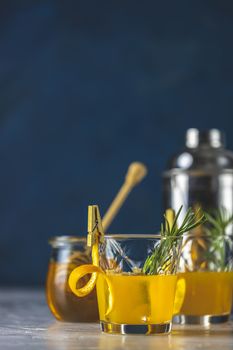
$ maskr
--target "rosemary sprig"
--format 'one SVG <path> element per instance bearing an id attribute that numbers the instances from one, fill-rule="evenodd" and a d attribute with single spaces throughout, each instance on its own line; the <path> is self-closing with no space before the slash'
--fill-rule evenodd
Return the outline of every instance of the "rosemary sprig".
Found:
<path id="1" fill-rule="evenodd" d="M 179 239 L 183 234 L 200 225 L 206 221 L 205 216 L 200 209 L 194 212 L 191 208 L 189 208 L 180 226 L 178 226 L 178 219 L 182 210 L 182 205 L 176 214 L 172 223 L 170 223 L 165 213 L 164 218 L 165 222 L 161 224 L 161 240 L 154 250 L 152 254 L 148 256 L 146 260 L 142 269 L 143 273 L 148 275 L 164 273 L 168 270 L 173 273 L 174 266 L 173 268 L 172 249 L 176 247 Z"/>
<path id="2" fill-rule="evenodd" d="M 225 248 L 225 240 L 223 236 L 226 234 L 226 230 L 230 224 L 233 224 L 233 215 L 230 215 L 228 211 L 223 207 L 221 207 L 210 212 L 206 212 L 205 215 L 207 219 L 207 224 L 204 229 L 204 231 L 207 236 L 207 243 L 208 241 L 207 249 L 204 256 L 210 268 L 216 270 L 223 270 L 227 269 L 226 255 Z"/>
<path id="3" fill-rule="evenodd" d="M 229 216 L 229 212 L 223 207 L 222 207 L 209 212 L 205 212 L 205 217 L 206 217 L 209 224 L 209 225 L 210 226 L 205 228 L 205 232 L 212 237 L 218 237 L 223 235 L 226 233 L 226 229 L 229 225 L 233 223 L 233 214 Z"/>

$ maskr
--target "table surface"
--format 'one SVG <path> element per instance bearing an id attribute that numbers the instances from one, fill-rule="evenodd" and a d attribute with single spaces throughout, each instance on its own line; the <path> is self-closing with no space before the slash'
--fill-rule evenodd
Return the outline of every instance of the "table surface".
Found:
<path id="1" fill-rule="evenodd" d="M 1 289 L 0 294 L 0 349 L 20 349 L 27 350 L 44 349 L 55 350 L 102 349 L 114 350 L 123 349 L 145 349 L 178 350 L 210 349 L 233 350 L 233 322 L 222 325 L 215 325 L 208 329 L 204 329 L 198 326 L 187 327 L 174 325 L 172 334 L 168 335 L 152 336 L 133 335 L 127 336 L 104 334 L 100 332 L 98 324 L 87 324 L 63 323 L 55 320 L 47 308 L 43 291 L 15 289 Z"/>

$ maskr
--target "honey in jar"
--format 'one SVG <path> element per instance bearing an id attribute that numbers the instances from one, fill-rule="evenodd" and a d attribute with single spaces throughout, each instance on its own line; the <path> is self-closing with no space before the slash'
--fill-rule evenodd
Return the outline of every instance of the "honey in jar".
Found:
<path id="1" fill-rule="evenodd" d="M 50 309 L 55 318 L 61 321 L 72 322 L 94 322 L 99 320 L 95 288 L 88 296 L 81 298 L 77 298 L 72 292 L 69 287 L 68 282 L 69 275 L 74 268 L 80 265 L 91 263 L 91 254 L 90 250 L 86 245 L 86 238 L 71 236 L 62 236 L 58 237 L 55 237 L 49 241 L 52 247 L 52 254 L 49 265 L 46 284 L 46 292 L 47 302 Z M 80 287 L 87 282 L 86 277 L 84 277 L 81 281 Z"/>

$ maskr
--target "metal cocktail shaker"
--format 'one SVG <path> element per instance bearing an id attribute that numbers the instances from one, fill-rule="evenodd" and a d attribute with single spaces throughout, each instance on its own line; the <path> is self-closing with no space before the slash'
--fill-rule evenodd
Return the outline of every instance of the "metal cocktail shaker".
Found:
<path id="1" fill-rule="evenodd" d="M 211 129 L 203 132 L 193 128 L 186 131 L 186 145 L 183 151 L 171 158 L 166 169 L 163 174 L 163 200 L 165 209 L 172 208 L 177 212 L 182 204 L 184 208 L 183 213 L 185 213 L 188 207 L 201 207 L 203 210 L 210 211 L 217 208 L 225 208 L 229 214 L 233 214 L 233 152 L 225 149 L 225 140 L 224 135 L 219 129 Z"/>

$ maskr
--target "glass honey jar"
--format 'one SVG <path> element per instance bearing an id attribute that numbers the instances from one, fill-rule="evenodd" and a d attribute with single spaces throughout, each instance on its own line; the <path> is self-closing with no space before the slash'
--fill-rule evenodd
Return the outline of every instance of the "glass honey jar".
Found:
<path id="1" fill-rule="evenodd" d="M 53 237 L 49 242 L 52 248 L 52 252 L 48 270 L 46 285 L 46 295 L 48 306 L 55 318 L 61 321 L 72 322 L 95 322 L 99 320 L 96 293 L 95 288 L 88 296 L 81 298 L 77 298 L 72 292 L 69 287 L 68 282 L 69 275 L 74 268 L 80 265 L 91 263 L 91 251 L 86 245 L 86 238 L 82 237 L 68 236 Z M 80 287 L 86 283 L 88 278 L 84 277 L 81 281 Z"/>

